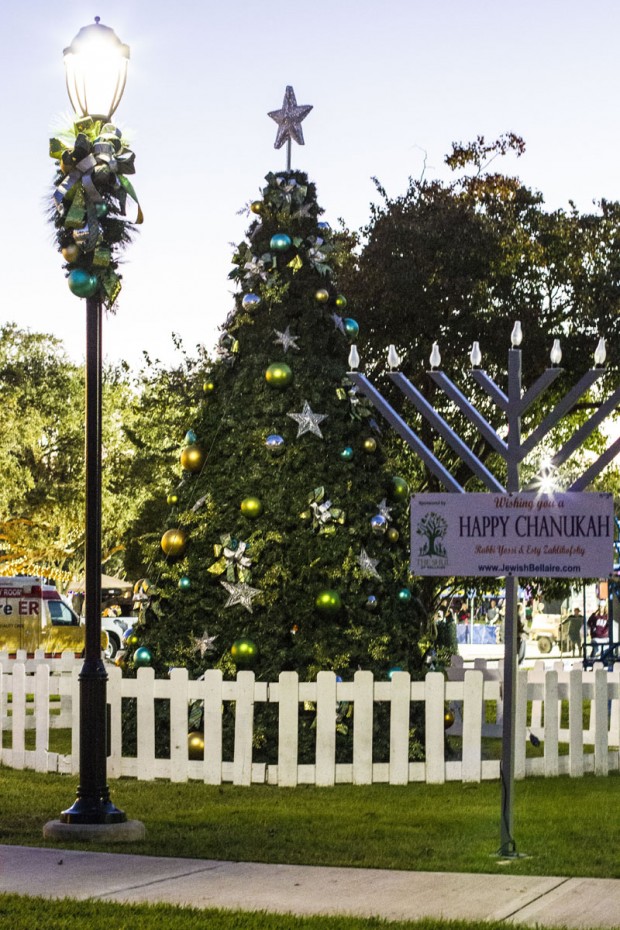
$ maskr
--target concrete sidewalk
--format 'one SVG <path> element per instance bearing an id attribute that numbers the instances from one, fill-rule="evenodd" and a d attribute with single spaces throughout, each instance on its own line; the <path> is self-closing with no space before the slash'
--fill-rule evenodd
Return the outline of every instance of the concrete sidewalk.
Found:
<path id="1" fill-rule="evenodd" d="M 66 897 L 135 903 L 160 902 L 204 908 L 237 909 L 299 914 L 342 914 L 413 920 L 428 916 L 449 919 L 494 920 L 543 926 L 566 926 L 572 928 L 620 928 L 620 880 L 426 872 L 278 865 L 170 858 L 0 845 L 0 891 L 51 898 Z"/>

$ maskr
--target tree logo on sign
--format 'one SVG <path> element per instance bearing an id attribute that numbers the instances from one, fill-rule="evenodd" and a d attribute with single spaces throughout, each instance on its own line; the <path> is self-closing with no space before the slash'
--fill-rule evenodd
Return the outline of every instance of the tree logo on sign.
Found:
<path id="1" fill-rule="evenodd" d="M 447 559 L 447 552 L 442 540 L 446 533 L 448 528 L 448 524 L 445 518 L 436 512 L 430 511 L 419 520 L 416 529 L 416 534 L 426 538 L 419 550 L 419 558 Z"/>

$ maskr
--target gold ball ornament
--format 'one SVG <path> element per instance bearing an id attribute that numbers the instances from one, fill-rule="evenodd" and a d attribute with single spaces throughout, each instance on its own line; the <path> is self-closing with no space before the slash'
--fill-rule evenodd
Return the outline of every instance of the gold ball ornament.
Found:
<path id="1" fill-rule="evenodd" d="M 388 541 L 393 544 L 397 542 L 400 536 L 399 531 L 392 527 L 387 530 L 386 537 Z"/>
<path id="2" fill-rule="evenodd" d="M 161 541 L 161 547 L 166 556 L 172 558 L 180 557 L 184 553 L 188 541 L 186 532 L 180 528 L 167 530 L 163 535 Z"/>
<path id="3" fill-rule="evenodd" d="M 257 215 L 261 215 L 264 210 L 264 202 L 258 200 L 251 203 L 250 208 L 251 212 Z"/>
<path id="4" fill-rule="evenodd" d="M 272 388 L 280 390 L 287 387 L 292 383 L 293 377 L 293 373 L 290 367 L 284 363 L 272 363 L 267 369 L 265 373 L 265 379 Z"/>
<path id="5" fill-rule="evenodd" d="M 241 500 L 240 509 L 243 515 L 251 519 L 255 519 L 261 515 L 263 511 L 263 506 L 261 501 L 256 497 L 251 496 Z"/>
<path id="6" fill-rule="evenodd" d="M 203 390 L 205 394 L 210 394 L 214 393 L 216 387 L 214 382 L 210 380 L 203 383 Z"/>
<path id="7" fill-rule="evenodd" d="M 200 731 L 190 731 L 188 734 L 188 759 L 195 761 L 202 761 L 204 757 L 204 734 Z"/>
<path id="8" fill-rule="evenodd" d="M 455 716 L 452 710 L 449 709 L 444 712 L 444 729 L 448 729 L 454 724 L 455 720 Z"/>
<path id="9" fill-rule="evenodd" d="M 196 444 L 193 443 L 183 448 L 180 457 L 180 462 L 183 469 L 193 473 L 199 472 L 202 468 L 205 460 L 205 455 L 203 449 Z"/>
<path id="10" fill-rule="evenodd" d="M 61 253 L 63 257 L 67 263 L 71 264 L 76 262 L 80 256 L 80 247 L 76 244 L 69 244 L 61 249 Z"/>
<path id="11" fill-rule="evenodd" d="M 363 445 L 364 451 L 368 454 L 375 454 L 377 447 L 377 443 L 375 439 L 371 437 L 364 439 Z"/>
<path id="12" fill-rule="evenodd" d="M 315 291 L 315 300 L 319 303 L 323 304 L 329 302 L 329 293 L 326 289 L 322 288 Z"/>
<path id="13" fill-rule="evenodd" d="M 166 500 L 168 505 L 172 506 L 177 504 L 178 502 L 178 495 L 174 494 L 168 494 Z"/>

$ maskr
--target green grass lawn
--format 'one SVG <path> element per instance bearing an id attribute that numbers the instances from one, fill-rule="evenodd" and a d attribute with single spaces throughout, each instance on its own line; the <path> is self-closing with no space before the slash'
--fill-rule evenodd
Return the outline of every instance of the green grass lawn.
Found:
<path id="1" fill-rule="evenodd" d="M 467 786 L 457 782 L 443 785 L 300 787 L 291 790 L 261 785 L 241 789 L 230 785 L 214 787 L 198 783 L 141 782 L 123 779 L 111 782 L 112 801 L 132 818 L 145 822 L 147 839 L 114 850 L 139 854 L 298 864 L 448 871 L 495 872 L 507 870 L 492 856 L 499 846 L 500 788 L 496 781 Z M 516 784 L 514 830 L 518 850 L 532 857 L 510 862 L 509 871 L 519 874 L 607 877 L 620 878 L 620 815 L 620 775 L 615 773 L 605 778 L 531 778 Z M 46 775 L 0 768 L 1 817 L 0 843 L 43 846 L 42 826 L 74 802 L 76 781 L 68 776 Z M 71 842 L 71 847 L 110 850 L 109 846 Z"/>
<path id="2" fill-rule="evenodd" d="M 0 895 L 0 926 L 20 930 L 82 930 L 85 926 L 92 930 L 206 930 L 293 930 L 358 930 L 480 930 L 480 922 L 448 921 L 426 919 L 414 922 L 404 921 L 388 922 L 374 918 L 369 919 L 333 916 L 291 917 L 286 915 L 216 910 L 200 910 L 162 905 L 123 905 L 105 902 L 47 901 L 10 895 Z M 506 930 L 506 922 L 492 921 L 484 924 L 485 930 Z M 518 930 L 521 925 L 511 924 L 512 930 Z"/>

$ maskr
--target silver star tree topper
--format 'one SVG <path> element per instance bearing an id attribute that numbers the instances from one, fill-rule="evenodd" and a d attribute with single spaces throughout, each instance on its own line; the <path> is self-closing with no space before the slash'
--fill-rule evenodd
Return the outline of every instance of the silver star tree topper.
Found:
<path id="1" fill-rule="evenodd" d="M 291 170 L 291 139 L 301 145 L 305 145 L 301 123 L 313 108 L 311 105 L 297 105 L 295 94 L 292 86 L 287 86 L 285 91 L 282 108 L 278 110 L 269 112 L 268 116 L 278 124 L 278 128 L 274 147 L 278 149 L 287 141 L 287 170 Z"/>

